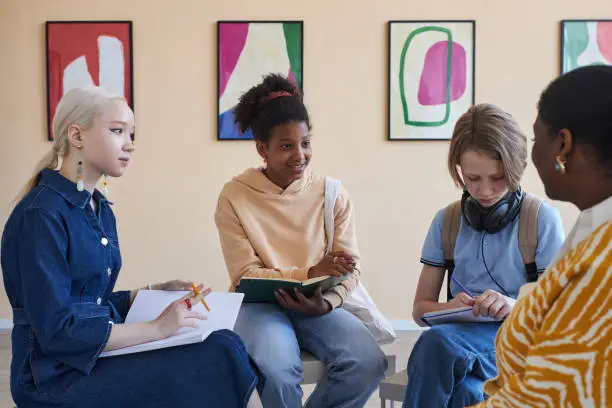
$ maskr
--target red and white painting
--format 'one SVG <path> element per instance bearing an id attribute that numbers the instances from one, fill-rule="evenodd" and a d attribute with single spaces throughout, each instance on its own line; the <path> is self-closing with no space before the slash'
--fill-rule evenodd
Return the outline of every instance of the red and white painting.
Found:
<path id="1" fill-rule="evenodd" d="M 90 85 L 100 86 L 113 93 L 123 96 L 133 110 L 133 86 L 132 71 L 133 67 L 132 52 L 132 21 L 51 21 L 46 23 L 47 71 L 49 140 L 53 140 L 51 124 L 58 104 L 62 96 L 70 89 Z"/>

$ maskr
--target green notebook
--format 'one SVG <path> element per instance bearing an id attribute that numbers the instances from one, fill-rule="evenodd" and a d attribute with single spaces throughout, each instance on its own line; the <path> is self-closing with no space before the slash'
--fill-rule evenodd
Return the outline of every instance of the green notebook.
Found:
<path id="1" fill-rule="evenodd" d="M 271 303 L 278 303 L 274 293 L 277 289 L 282 289 L 295 297 L 293 291 L 296 287 L 304 296 L 309 297 L 313 296 L 317 288 L 320 287 L 323 293 L 335 286 L 342 281 L 348 278 L 349 275 L 342 276 L 325 276 L 313 278 L 303 281 L 288 279 L 258 278 L 254 277 L 243 277 L 236 288 L 236 292 L 244 293 L 244 298 L 243 302 L 248 303 L 260 302 Z"/>

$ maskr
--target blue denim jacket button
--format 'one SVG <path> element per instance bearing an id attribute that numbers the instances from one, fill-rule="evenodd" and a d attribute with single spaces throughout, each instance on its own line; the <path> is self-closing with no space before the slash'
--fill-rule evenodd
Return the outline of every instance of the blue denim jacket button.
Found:
<path id="1" fill-rule="evenodd" d="M 106 237 L 104 237 L 101 239 L 101 243 L 103 246 L 107 246 L 109 241 L 108 240 Z"/>

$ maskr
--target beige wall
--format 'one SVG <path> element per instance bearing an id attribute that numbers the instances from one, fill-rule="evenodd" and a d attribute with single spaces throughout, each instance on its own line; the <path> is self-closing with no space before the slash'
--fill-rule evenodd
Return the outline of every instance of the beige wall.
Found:
<path id="1" fill-rule="evenodd" d="M 478 0 L 385 0 L 376 4 L 371 0 L 313 0 L 298 2 L 287 0 L 233 0 L 213 1 L 191 0 L 0 0 L 0 223 L 6 222 L 10 209 L 8 204 L 50 145 L 46 140 L 46 112 L 44 28 L 45 20 L 96 19 L 130 19 L 134 20 L 135 96 L 138 133 L 136 157 L 125 178 L 110 183 L 119 225 L 124 261 L 120 289 L 176 277 L 203 281 L 218 290 L 226 290 L 227 280 L 213 219 L 217 195 L 224 182 L 247 166 L 260 164 L 252 143 L 216 142 L 216 19 L 303 19 L 305 23 L 305 93 L 314 123 L 314 169 L 342 179 L 355 200 L 365 284 L 384 313 L 392 319 L 409 319 L 420 266 L 418 261 L 422 241 L 434 212 L 458 195 L 445 171 L 446 142 L 386 142 L 386 21 L 392 19 L 473 19 L 477 20 L 476 102 L 493 102 L 514 113 L 526 130 L 530 130 L 538 95 L 545 84 L 559 72 L 559 21 L 564 18 L 611 17 L 608 0 L 517 0 L 513 2 Z M 531 163 L 523 184 L 528 190 L 542 195 L 542 186 Z M 567 230 L 577 214 L 571 206 L 554 203 L 560 207 Z M 0 299 L 0 318 L 12 316 L 4 295 Z"/>

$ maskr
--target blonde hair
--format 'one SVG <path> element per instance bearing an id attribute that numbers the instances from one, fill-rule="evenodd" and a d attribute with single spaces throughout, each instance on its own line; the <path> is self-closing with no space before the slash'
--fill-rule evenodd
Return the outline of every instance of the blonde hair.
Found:
<path id="1" fill-rule="evenodd" d="M 480 104 L 472 107 L 458 119 L 453 132 L 448 157 L 448 170 L 453 180 L 458 187 L 465 189 L 465 184 L 459 173 L 461 156 L 467 151 L 471 150 L 501 161 L 509 190 L 514 191 L 519 189 L 521 179 L 527 164 L 527 138 L 516 121 L 510 114 L 491 104 Z"/>
<path id="2" fill-rule="evenodd" d="M 68 137 L 68 130 L 70 126 L 77 125 L 83 130 L 89 129 L 102 108 L 112 100 L 125 100 L 123 97 L 110 93 L 103 88 L 92 86 L 88 86 L 80 88 L 74 88 L 65 93 L 57 106 L 52 123 L 52 127 L 54 139 L 51 149 L 46 153 L 36 166 L 33 176 L 29 179 L 17 198 L 19 200 L 26 196 L 30 191 L 38 185 L 42 170 L 47 169 L 56 169 L 59 165 L 59 159 L 64 157 L 70 152 L 70 145 Z"/>

